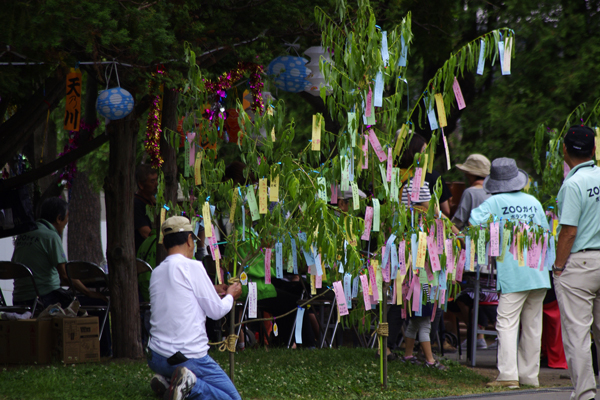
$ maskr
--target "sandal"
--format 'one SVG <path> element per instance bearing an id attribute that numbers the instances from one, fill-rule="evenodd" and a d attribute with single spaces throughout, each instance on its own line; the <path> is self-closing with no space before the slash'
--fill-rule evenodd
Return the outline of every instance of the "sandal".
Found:
<path id="1" fill-rule="evenodd" d="M 414 356 L 404 357 L 403 358 L 402 356 L 401 361 L 405 363 L 410 363 L 414 365 L 421 365 L 422 363 L 418 360 L 416 356 L 412 355 Z"/>
<path id="2" fill-rule="evenodd" d="M 426 361 L 424 364 L 425 367 L 435 369 L 442 370 L 442 371 L 447 369 L 447 367 L 442 364 L 437 360 L 433 363 L 430 363 Z"/>

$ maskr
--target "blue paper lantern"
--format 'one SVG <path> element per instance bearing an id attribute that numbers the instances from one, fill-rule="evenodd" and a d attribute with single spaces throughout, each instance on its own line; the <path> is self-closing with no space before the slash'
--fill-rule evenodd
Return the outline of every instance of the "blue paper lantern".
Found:
<path id="1" fill-rule="evenodd" d="M 277 88 L 288 92 L 297 93 L 304 90 L 311 84 L 305 78 L 312 72 L 304 65 L 309 61 L 304 58 L 292 56 L 281 56 L 272 60 L 267 69 L 267 74 L 274 77 L 274 83 Z"/>
<path id="2" fill-rule="evenodd" d="M 115 87 L 101 92 L 97 98 L 96 107 L 98 113 L 109 120 L 116 120 L 121 119 L 128 115 L 133 110 L 134 102 L 132 95 L 126 90 L 120 87 Z"/>

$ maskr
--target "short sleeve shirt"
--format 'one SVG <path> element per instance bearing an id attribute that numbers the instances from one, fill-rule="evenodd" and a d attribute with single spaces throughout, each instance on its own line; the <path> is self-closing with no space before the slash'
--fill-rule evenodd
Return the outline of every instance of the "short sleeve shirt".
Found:
<path id="1" fill-rule="evenodd" d="M 545 213 L 539 201 L 532 196 L 518 191 L 518 193 L 506 193 L 496 194 L 492 196 L 471 212 L 469 222 L 473 225 L 486 223 L 491 215 L 501 218 L 503 222 L 507 220 L 521 220 L 529 224 L 530 220 L 548 230 L 548 223 L 545 217 Z M 510 293 L 545 288 L 550 288 L 549 272 L 527 267 L 519 267 L 518 262 L 509 251 L 510 244 L 508 244 L 503 262 L 497 261 L 497 289 L 503 293 Z"/>
<path id="2" fill-rule="evenodd" d="M 567 176 L 557 196 L 560 226 L 565 225 L 578 227 L 577 234 L 571 250 L 572 254 L 585 249 L 600 249 L 600 169 L 594 163 L 594 161 L 589 161 L 578 165 L 571 170 Z"/>
<path id="3" fill-rule="evenodd" d="M 60 278 L 56 268 L 58 264 L 66 263 L 67 261 L 62 244 L 62 241 L 55 227 L 46 220 L 39 220 L 36 222 L 38 229 L 18 236 L 15 242 L 15 249 L 12 257 L 12 261 L 22 263 L 32 271 L 36 285 L 41 296 L 45 295 L 55 290 L 60 288 Z M 33 300 L 36 294 L 30 279 L 15 279 L 14 284 L 13 301 L 22 301 Z"/>
<path id="4" fill-rule="evenodd" d="M 469 220 L 471 211 L 480 205 L 491 196 L 482 187 L 470 187 L 465 190 L 462 195 L 457 209 L 451 221 L 461 230 Z"/>

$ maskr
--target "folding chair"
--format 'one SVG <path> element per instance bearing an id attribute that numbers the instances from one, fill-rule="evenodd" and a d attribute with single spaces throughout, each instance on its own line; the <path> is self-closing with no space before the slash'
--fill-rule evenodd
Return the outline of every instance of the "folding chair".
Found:
<path id="1" fill-rule="evenodd" d="M 108 279 L 108 275 L 96 264 L 90 262 L 80 261 L 71 261 L 66 264 L 66 269 L 72 289 L 73 288 L 72 279 L 76 279 L 81 281 L 89 288 L 95 288 L 107 297 L 108 301 L 106 305 L 91 305 L 81 306 L 80 308 L 87 311 L 104 311 L 104 315 L 101 323 L 99 335 L 99 341 L 102 336 L 103 330 L 107 321 L 110 308 L 110 297 Z"/>
<path id="2" fill-rule="evenodd" d="M 0 261 L 0 280 L 26 279 L 30 279 L 36 294 L 36 295 L 32 302 L 31 306 L 8 306 L 3 295 L 2 290 L 0 290 L 0 311 L 8 312 L 23 313 L 28 311 L 31 312 L 32 318 L 35 313 L 37 304 L 42 305 L 37 287 L 32 273 L 30 269 L 24 265 L 20 263 L 8 261 Z"/>

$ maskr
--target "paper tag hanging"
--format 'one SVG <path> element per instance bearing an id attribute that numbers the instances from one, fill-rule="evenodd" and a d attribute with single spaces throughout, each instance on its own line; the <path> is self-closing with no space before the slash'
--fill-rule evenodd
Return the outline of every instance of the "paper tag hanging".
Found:
<path id="1" fill-rule="evenodd" d="M 271 178 L 271 182 L 269 194 L 269 200 L 272 202 L 279 202 L 279 175 L 276 175 L 275 178 Z"/>
<path id="2" fill-rule="evenodd" d="M 443 128 L 447 126 L 447 122 L 444 103 L 443 96 L 441 93 L 436 93 L 434 96 L 436 104 L 438 115 L 439 126 Z"/>
<path id="3" fill-rule="evenodd" d="M 420 199 L 420 192 L 422 177 L 422 168 L 417 168 L 416 167 L 414 176 L 411 181 L 411 194 L 410 199 L 413 203 L 414 202 L 418 203 Z"/>
<path id="4" fill-rule="evenodd" d="M 369 206 L 366 207 L 364 222 L 364 229 L 362 237 L 361 235 L 361 240 L 368 241 L 369 241 L 370 237 L 370 233 L 372 228 L 373 212 L 373 208 Z"/>
<path id="5" fill-rule="evenodd" d="M 504 41 L 499 41 L 498 44 L 498 56 L 500 63 L 502 73 L 504 74 L 504 52 L 505 46 Z"/>
<path id="6" fill-rule="evenodd" d="M 364 169 L 368 169 L 368 143 L 369 145 L 368 135 L 364 135 L 364 140 L 362 148 L 363 156 L 362 167 L 363 171 Z"/>
<path id="7" fill-rule="evenodd" d="M 356 119 L 356 113 L 354 112 L 348 112 L 348 132 L 350 133 L 351 141 L 351 145 L 352 147 L 356 147 L 356 137 L 358 133 L 358 125 Z"/>
<path id="8" fill-rule="evenodd" d="M 210 238 L 213 236 L 211 220 L 210 206 L 208 202 L 205 202 L 202 209 L 203 219 L 205 230 L 205 237 Z"/>
<path id="9" fill-rule="evenodd" d="M 266 250 L 265 248 L 264 266 L 265 270 L 265 284 L 271 284 L 271 258 L 272 250 L 271 248 L 267 248 Z"/>
<path id="10" fill-rule="evenodd" d="M 490 225 L 490 256 L 495 257 L 499 256 L 500 254 L 499 231 L 499 222 L 492 222 Z"/>
<path id="11" fill-rule="evenodd" d="M 321 116 L 319 115 L 313 115 L 312 135 L 311 150 L 316 151 L 320 151 L 321 149 L 321 135 L 322 131 Z"/>
<path id="12" fill-rule="evenodd" d="M 317 180 L 318 193 L 318 197 L 325 202 L 327 202 L 328 201 L 326 189 L 327 185 L 326 178 L 322 177 L 318 177 Z"/>
<path id="13" fill-rule="evenodd" d="M 240 277 L 240 281 L 242 285 L 247 285 L 248 283 L 248 276 L 245 271 L 241 273 Z"/>
<path id="14" fill-rule="evenodd" d="M 257 318 L 257 283 L 255 282 L 249 282 L 248 285 L 248 292 L 249 314 L 249 318 Z"/>
<path id="15" fill-rule="evenodd" d="M 276 264 L 276 277 L 279 279 L 283 279 L 283 246 L 281 242 L 277 242 L 275 246 Z"/>
<path id="16" fill-rule="evenodd" d="M 433 131 L 439 128 L 435 113 L 433 106 L 433 102 L 430 98 L 426 96 L 423 100 L 424 101 L 430 127 L 431 130 Z"/>
<path id="17" fill-rule="evenodd" d="M 64 129 L 68 131 L 80 131 L 81 106 L 82 80 L 82 75 L 79 69 L 71 69 L 66 78 L 66 97 L 65 106 Z"/>
<path id="18" fill-rule="evenodd" d="M 502 75 L 510 75 L 511 73 L 511 59 L 512 47 L 513 37 L 508 37 L 506 40 L 504 52 L 503 56 L 504 58 L 502 66 Z"/>
<path id="19" fill-rule="evenodd" d="M 335 281 L 337 282 L 333 282 L 333 285 L 337 304 L 340 315 L 347 315 L 349 314 L 347 305 L 346 304 L 346 298 L 342 285 L 343 284 L 339 281 Z"/>
<path id="20" fill-rule="evenodd" d="M 344 276 L 343 281 L 343 285 L 346 302 L 347 308 L 350 309 L 352 308 L 352 290 L 351 285 L 352 281 L 352 277 L 350 274 L 346 273 Z"/>
<path id="21" fill-rule="evenodd" d="M 237 205 L 238 193 L 236 188 L 234 188 L 232 192 L 232 199 L 229 216 L 229 221 L 230 223 L 234 223 L 235 216 L 236 210 Z"/>
<path id="22" fill-rule="evenodd" d="M 253 221 L 256 221 L 260 219 L 260 215 L 259 213 L 255 195 L 254 191 L 254 187 L 255 186 L 251 185 L 247 187 L 247 200 L 250 211 L 251 216 Z"/>
<path id="23" fill-rule="evenodd" d="M 457 103 L 457 106 L 459 110 L 463 110 L 466 106 L 462 92 L 458 81 L 456 77 L 454 77 L 453 88 L 453 89 Z"/>
<path id="24" fill-rule="evenodd" d="M 357 184 L 355 182 L 351 182 L 352 193 L 353 201 L 353 209 L 355 210 L 359 210 L 360 208 L 359 197 Z"/>
<path id="25" fill-rule="evenodd" d="M 296 314 L 295 335 L 295 340 L 296 344 L 302 344 L 302 331 L 303 321 L 305 310 L 304 308 L 298 307 L 297 314 Z"/>
<path id="26" fill-rule="evenodd" d="M 401 45 L 400 53 L 398 61 L 398 66 L 402 67 L 406 67 L 407 55 L 407 47 L 405 43 L 404 37 L 401 33 L 401 39 L 400 37 Z"/>
<path id="27" fill-rule="evenodd" d="M 338 199 L 337 189 L 337 185 L 335 182 L 333 185 L 332 183 L 330 187 L 331 189 L 331 203 L 333 204 L 337 204 L 338 202 L 337 197 Z"/>
<path id="28" fill-rule="evenodd" d="M 372 228 L 374 232 L 379 232 L 381 223 L 380 220 L 380 204 L 378 199 L 374 198 L 372 201 L 373 207 L 373 228 Z"/>
<path id="29" fill-rule="evenodd" d="M 381 51 L 382 59 L 384 66 L 388 66 L 389 64 L 389 55 L 388 46 L 387 35 L 387 31 L 382 31 Z"/>
<path id="30" fill-rule="evenodd" d="M 196 158 L 194 168 L 195 185 L 200 185 L 202 184 L 201 171 L 201 163 L 204 155 L 204 151 L 200 151 L 196 153 Z"/>
<path id="31" fill-rule="evenodd" d="M 372 116 L 373 98 L 373 93 L 371 88 L 369 85 L 369 92 L 368 90 L 366 101 L 365 116 L 368 118 Z"/>
<path id="32" fill-rule="evenodd" d="M 189 162 L 184 162 L 184 177 L 188 179 L 190 172 L 190 163 L 192 166 L 195 160 L 190 153 L 193 149 L 193 143 L 191 147 L 190 148 L 190 144 L 188 140 L 184 140 L 184 154 L 189 155 Z"/>
<path id="33" fill-rule="evenodd" d="M 392 170 L 393 166 L 392 153 L 392 148 L 388 148 L 387 162 L 386 175 L 386 180 L 387 182 L 391 182 L 392 180 Z"/>
<path id="34" fill-rule="evenodd" d="M 383 103 L 383 99 L 384 83 L 383 75 L 381 71 L 379 71 L 376 76 L 375 83 L 374 103 L 374 107 L 382 107 Z"/>
<path id="35" fill-rule="evenodd" d="M 485 54 L 486 44 L 483 38 L 480 42 L 480 48 L 477 72 L 478 75 L 483 75 L 485 64 Z"/>
<path id="36" fill-rule="evenodd" d="M 294 274 L 298 274 L 298 270 L 297 251 L 296 243 L 295 239 L 292 238 L 291 241 L 292 251 L 293 271 Z"/>
<path id="37" fill-rule="evenodd" d="M 447 169 L 449 170 L 451 169 L 451 165 L 450 158 L 449 149 L 446 137 L 445 136 L 443 129 L 442 130 L 442 137 L 444 145 L 445 153 L 447 164 Z"/>
<path id="38" fill-rule="evenodd" d="M 267 214 L 268 210 L 267 193 L 267 179 L 263 178 L 259 180 L 259 213 L 262 214 Z"/>
<path id="39" fill-rule="evenodd" d="M 392 202 L 394 202 L 398 203 L 399 201 L 399 179 L 400 169 L 398 168 L 392 168 L 392 178 L 390 192 L 390 198 Z"/>
<path id="40" fill-rule="evenodd" d="M 161 228 L 163 223 L 164 223 L 166 216 L 166 210 L 165 208 L 161 208 L 160 215 L 160 224 Z M 161 244 L 163 243 L 163 234 L 162 229 L 159 229 L 159 239 L 158 243 Z"/>
<path id="41" fill-rule="evenodd" d="M 389 196 L 389 185 L 386 178 L 386 172 L 384 167 L 383 164 L 379 164 L 378 166 L 380 171 L 382 182 L 382 184 L 385 190 L 386 194 L 386 196 Z"/>
<path id="42" fill-rule="evenodd" d="M 380 162 L 383 162 L 387 160 L 387 156 L 383 150 L 381 145 L 373 129 L 369 129 L 369 140 Z"/>
<path id="43" fill-rule="evenodd" d="M 487 265 L 486 252 L 485 230 L 480 230 L 477 243 L 477 262 L 480 266 Z"/>

